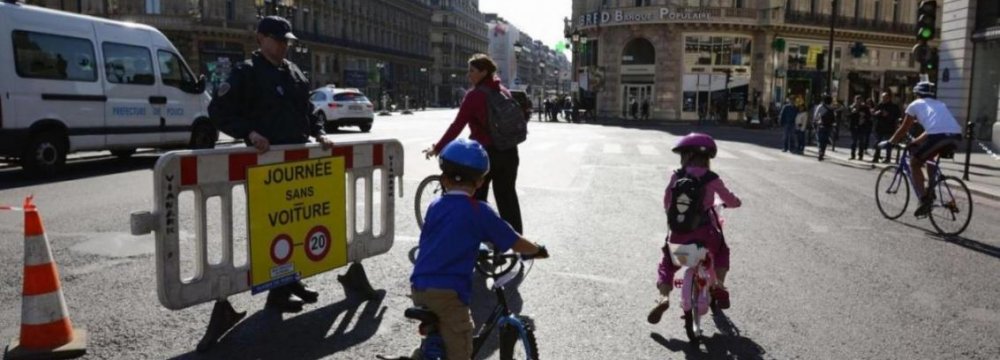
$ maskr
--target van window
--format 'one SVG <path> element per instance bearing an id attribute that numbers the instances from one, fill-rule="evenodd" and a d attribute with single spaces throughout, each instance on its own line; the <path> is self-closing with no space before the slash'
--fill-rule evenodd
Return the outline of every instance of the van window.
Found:
<path id="1" fill-rule="evenodd" d="M 144 85 L 153 85 L 155 81 L 155 77 L 153 72 L 151 56 L 149 50 L 143 47 L 110 43 L 103 43 L 102 47 L 104 54 L 106 75 L 110 83 Z"/>
<path id="2" fill-rule="evenodd" d="M 178 56 L 170 52 L 159 50 L 158 55 L 159 67 L 163 84 L 169 86 L 180 88 L 182 83 L 186 82 L 189 83 L 194 83 L 194 77 Z"/>
<path id="3" fill-rule="evenodd" d="M 16 30 L 12 34 L 14 48 L 16 73 L 23 78 L 34 78 L 92 82 L 97 80 L 97 76 L 93 44 L 87 39 Z"/>

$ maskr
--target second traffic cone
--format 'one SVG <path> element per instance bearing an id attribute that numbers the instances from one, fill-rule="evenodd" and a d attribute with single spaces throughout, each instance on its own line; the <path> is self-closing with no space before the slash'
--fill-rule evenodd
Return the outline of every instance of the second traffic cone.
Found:
<path id="1" fill-rule="evenodd" d="M 23 209 L 25 217 L 24 275 L 22 293 L 22 312 L 20 337 L 12 342 L 6 355 L 6 359 L 63 359 L 79 357 L 86 353 L 86 334 L 84 330 L 73 328 L 61 289 L 58 273 L 42 223 L 40 216 L 30 197 L 25 200 Z"/>

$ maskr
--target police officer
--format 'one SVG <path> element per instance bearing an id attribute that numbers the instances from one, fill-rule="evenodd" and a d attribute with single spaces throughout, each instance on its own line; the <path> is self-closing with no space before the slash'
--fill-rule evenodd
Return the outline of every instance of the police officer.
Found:
<path id="1" fill-rule="evenodd" d="M 333 145 L 332 141 L 324 137 L 323 123 L 312 115 L 314 108 L 309 99 L 309 81 L 296 65 L 285 59 L 290 42 L 297 39 L 291 32 L 291 24 L 283 18 L 276 16 L 268 16 L 259 21 L 256 38 L 260 48 L 252 54 L 251 58 L 235 66 L 227 80 L 219 86 L 217 95 L 209 104 L 209 114 L 216 127 L 226 134 L 238 139 L 244 139 L 247 145 L 255 147 L 261 153 L 268 151 L 271 145 L 307 143 L 310 136 L 327 148 Z M 284 312 L 300 312 L 304 303 L 315 303 L 318 299 L 318 293 L 306 287 L 300 281 L 270 290 L 266 307 Z"/>

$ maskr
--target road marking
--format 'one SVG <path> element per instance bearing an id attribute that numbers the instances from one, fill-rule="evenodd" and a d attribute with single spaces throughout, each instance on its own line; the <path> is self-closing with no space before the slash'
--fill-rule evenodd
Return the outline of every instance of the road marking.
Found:
<path id="1" fill-rule="evenodd" d="M 828 226 L 811 223 L 808 224 L 808 225 L 811 231 L 815 233 L 827 233 L 829 232 L 829 228 Z"/>
<path id="2" fill-rule="evenodd" d="M 773 161 L 778 160 L 775 158 L 756 151 L 752 150 L 737 150 L 753 158 L 764 161 Z"/>
<path id="3" fill-rule="evenodd" d="M 660 153 L 655 147 L 651 145 L 647 145 L 643 144 L 644 145 L 638 145 L 638 147 L 640 154 L 645 155 L 657 156 L 661 154 Z"/>
<path id="4" fill-rule="evenodd" d="M 588 145 L 589 144 L 583 143 L 574 143 L 568 147 L 566 151 L 572 153 L 583 153 L 586 149 Z"/>
<path id="5" fill-rule="evenodd" d="M 607 154 L 620 154 L 622 153 L 622 149 L 621 145 L 617 144 L 604 144 L 603 148 L 603 152 Z"/>
<path id="6" fill-rule="evenodd" d="M 547 142 L 543 143 L 540 143 L 531 147 L 530 151 L 545 151 L 550 149 L 556 146 L 556 142 Z"/>
<path id="7" fill-rule="evenodd" d="M 624 285 L 628 282 L 622 279 L 621 279 L 595 275 L 584 274 L 564 272 L 554 272 L 554 274 L 566 277 L 575 278 L 584 280 L 588 280 L 594 282 L 598 282 L 619 285 Z"/>
<path id="8" fill-rule="evenodd" d="M 728 159 L 736 159 L 737 157 L 730 153 L 726 151 L 719 149 L 717 151 L 717 155 L 715 155 L 719 158 Z"/>

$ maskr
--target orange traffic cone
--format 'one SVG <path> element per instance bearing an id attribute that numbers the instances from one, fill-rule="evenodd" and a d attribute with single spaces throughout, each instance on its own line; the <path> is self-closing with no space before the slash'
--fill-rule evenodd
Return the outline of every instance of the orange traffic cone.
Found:
<path id="1" fill-rule="evenodd" d="M 84 330 L 73 328 L 61 289 L 58 273 L 39 214 L 32 201 L 28 196 L 22 209 L 25 213 L 24 280 L 22 292 L 22 313 L 20 337 L 11 342 L 6 355 L 6 359 L 65 359 L 78 357 L 86 354 L 86 334 Z"/>

